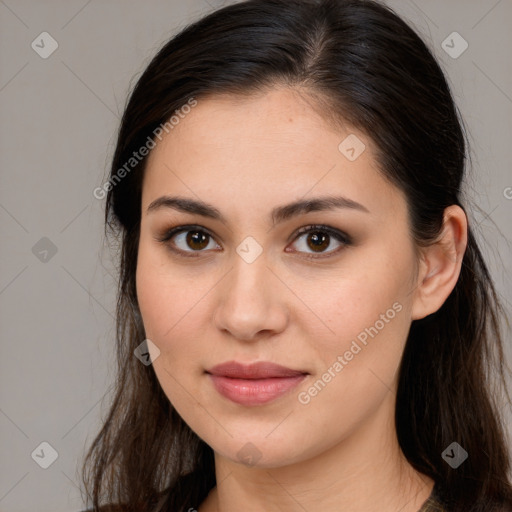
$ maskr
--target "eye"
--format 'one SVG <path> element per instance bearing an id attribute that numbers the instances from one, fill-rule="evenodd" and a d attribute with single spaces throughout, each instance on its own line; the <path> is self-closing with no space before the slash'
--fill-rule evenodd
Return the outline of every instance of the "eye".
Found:
<path id="1" fill-rule="evenodd" d="M 287 248 L 285 252 L 297 252 L 306 253 L 306 258 L 321 258 L 328 257 L 337 253 L 345 247 L 351 245 L 352 241 L 350 237 L 344 233 L 328 226 L 322 225 L 311 225 L 304 227 L 297 231 L 294 240 L 298 240 L 297 249 L 292 251 Z M 170 250 L 183 256 L 190 257 L 195 257 L 200 256 L 200 253 L 208 249 L 222 249 L 215 241 L 212 234 L 200 226 L 192 225 L 186 225 L 173 228 L 165 232 L 163 236 L 157 238 L 158 241 L 167 245 Z M 328 251 L 326 250 L 333 245 L 333 241 L 338 244 L 335 248 Z M 309 248 L 313 252 L 308 252 Z"/>
<path id="2" fill-rule="evenodd" d="M 342 232 L 328 226 L 320 225 L 312 225 L 301 228 L 297 233 L 295 240 L 298 240 L 297 246 L 298 252 L 306 252 L 306 258 L 318 258 L 329 257 L 343 249 L 343 248 L 352 244 L 350 237 Z M 327 251 L 327 249 L 332 246 L 333 241 L 338 244 L 337 248 Z M 307 252 L 310 248 L 312 252 Z"/>
<path id="3" fill-rule="evenodd" d="M 172 251 L 188 257 L 189 256 L 194 257 L 200 254 L 193 254 L 203 252 L 203 249 L 208 249 L 221 248 L 215 242 L 212 235 L 207 231 L 199 226 L 180 226 L 171 229 L 166 232 L 163 237 L 157 239 L 164 244 L 165 242 Z"/>

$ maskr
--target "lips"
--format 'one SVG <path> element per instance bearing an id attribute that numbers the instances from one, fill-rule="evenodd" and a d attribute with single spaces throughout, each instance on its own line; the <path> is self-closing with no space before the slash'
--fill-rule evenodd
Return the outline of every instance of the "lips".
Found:
<path id="1" fill-rule="evenodd" d="M 235 361 L 231 361 L 215 366 L 206 372 L 210 378 L 217 392 L 226 398 L 238 404 L 248 406 L 261 405 L 276 399 L 285 394 L 295 387 L 307 376 L 308 372 L 287 368 L 283 366 L 268 362 L 259 362 L 248 365 L 244 365 Z"/>
<path id="2" fill-rule="evenodd" d="M 272 378 L 295 377 L 306 374 L 308 372 L 295 370 L 270 362 L 258 362 L 247 365 L 242 364 L 235 361 L 230 361 L 215 366 L 206 372 L 214 375 L 238 379 L 259 379 Z"/>

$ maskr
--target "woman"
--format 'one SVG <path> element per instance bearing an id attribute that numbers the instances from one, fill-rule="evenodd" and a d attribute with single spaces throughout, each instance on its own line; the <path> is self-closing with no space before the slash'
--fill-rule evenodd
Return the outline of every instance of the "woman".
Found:
<path id="1" fill-rule="evenodd" d="M 84 481 L 95 512 L 103 502 L 119 504 L 121 508 L 101 510 L 166 511 L 286 510 L 293 511 L 512 511 L 509 459 L 498 406 L 490 385 L 490 372 L 504 373 L 499 319 L 503 311 L 465 213 L 461 195 L 466 149 L 464 133 L 444 74 L 419 36 L 387 7 L 367 0 L 249 0 L 221 9 L 183 30 L 162 48 L 139 79 L 124 113 L 109 179 L 99 191 L 107 192 L 106 225 L 122 238 L 117 326 L 119 372 L 116 397 L 84 464 Z"/>

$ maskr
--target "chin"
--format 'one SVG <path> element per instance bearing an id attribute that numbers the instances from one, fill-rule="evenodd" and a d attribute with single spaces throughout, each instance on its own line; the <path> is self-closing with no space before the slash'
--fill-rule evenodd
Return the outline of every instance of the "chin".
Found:
<path id="1" fill-rule="evenodd" d="M 248 467 L 253 467 L 263 469 L 279 468 L 303 461 L 310 457 L 308 452 L 302 449 L 298 452 L 297 447 L 303 447 L 303 443 L 295 442 L 288 435 L 288 442 L 283 442 L 283 439 L 277 438 L 272 440 L 267 437 L 267 434 L 262 434 L 261 437 L 254 436 L 241 438 L 230 439 L 229 446 L 224 445 L 216 447 L 209 443 L 217 454 L 235 463 Z"/>

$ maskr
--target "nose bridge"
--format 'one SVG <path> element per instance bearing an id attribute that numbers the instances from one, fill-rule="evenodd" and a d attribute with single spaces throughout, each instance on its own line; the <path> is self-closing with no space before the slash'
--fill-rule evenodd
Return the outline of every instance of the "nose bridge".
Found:
<path id="1" fill-rule="evenodd" d="M 245 240 L 236 248 L 236 254 L 233 258 L 233 267 L 231 272 L 228 286 L 229 290 L 235 298 L 240 293 L 251 301 L 256 300 L 258 296 L 261 300 L 268 291 L 267 289 L 269 278 L 272 273 L 268 267 L 268 258 L 260 245 L 256 246 L 253 240 Z"/>
<path id="2" fill-rule="evenodd" d="M 232 260 L 231 285 L 242 288 L 246 292 L 254 288 L 259 284 L 262 289 L 266 275 L 270 271 L 267 267 L 268 263 L 268 253 L 260 243 L 252 236 L 246 236 L 235 248 Z"/>
<path id="3" fill-rule="evenodd" d="M 237 253 L 233 255 L 231 270 L 226 277 L 226 280 L 216 302 L 215 320 L 219 329 L 226 330 L 239 339 L 253 339 L 256 334 L 261 331 L 278 331 L 283 329 L 286 322 L 285 306 L 279 301 L 279 295 L 274 289 L 277 283 L 276 279 L 268 265 L 268 259 L 262 249 L 258 249 L 251 240 L 240 244 L 237 249 Z"/>

